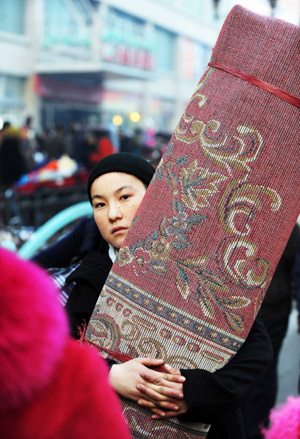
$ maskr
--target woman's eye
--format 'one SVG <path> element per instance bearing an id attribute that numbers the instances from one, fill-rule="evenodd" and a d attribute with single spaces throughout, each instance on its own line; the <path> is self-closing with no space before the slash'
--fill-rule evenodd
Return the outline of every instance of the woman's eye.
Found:
<path id="1" fill-rule="evenodd" d="M 130 195 L 123 195 L 122 194 L 121 199 L 128 200 L 126 199 L 130 198 Z"/>
<path id="2" fill-rule="evenodd" d="M 97 203 L 93 206 L 96 208 L 100 208 L 104 206 L 104 203 L 103 203 L 99 202 L 101 203 Z"/>

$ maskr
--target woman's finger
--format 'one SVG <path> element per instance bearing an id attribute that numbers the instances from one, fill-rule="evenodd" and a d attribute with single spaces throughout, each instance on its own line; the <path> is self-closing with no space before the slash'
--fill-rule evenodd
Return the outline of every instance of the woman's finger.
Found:
<path id="1" fill-rule="evenodd" d="M 179 406 L 172 402 L 168 401 L 160 401 L 156 403 L 153 402 L 148 400 L 143 399 L 139 399 L 138 402 L 138 404 L 144 407 L 146 407 L 150 409 L 165 409 L 169 411 L 175 411 L 179 410 Z"/>
<path id="2" fill-rule="evenodd" d="M 179 369 L 174 368 L 168 364 L 164 364 L 163 367 L 166 371 L 168 373 L 174 375 L 181 375 L 181 373 Z"/>
<path id="3" fill-rule="evenodd" d="M 162 419 L 166 417 L 166 412 L 158 408 L 154 408 L 150 410 L 154 413 L 155 413 L 156 417 L 157 415 L 159 419 Z"/>
<path id="4" fill-rule="evenodd" d="M 174 375 L 165 373 L 161 373 L 148 370 L 150 371 L 144 371 L 140 373 L 140 376 L 145 380 L 153 384 L 157 385 L 161 385 L 163 384 L 163 380 L 170 382 L 181 383 L 185 382 L 186 378 L 184 376 L 180 375 Z"/>
<path id="5" fill-rule="evenodd" d="M 136 402 L 140 405 L 144 407 L 151 408 L 156 408 L 156 407 L 155 403 L 149 400 L 144 399 L 140 399 Z"/>
<path id="6" fill-rule="evenodd" d="M 138 384 L 136 387 L 138 391 L 145 395 L 152 400 L 157 401 L 165 400 L 166 398 L 164 395 L 153 389 L 142 384 Z M 156 387 L 156 389 L 160 389 L 160 387 Z"/>
<path id="7" fill-rule="evenodd" d="M 164 374 L 163 379 L 165 379 L 167 381 L 181 383 L 185 382 L 186 378 L 184 376 L 176 374 Z"/>
<path id="8" fill-rule="evenodd" d="M 140 375 L 143 379 L 150 383 L 157 385 L 160 385 L 162 379 L 158 376 L 153 374 L 155 373 L 153 372 L 141 372 Z"/>
<path id="9" fill-rule="evenodd" d="M 139 384 L 138 383 L 137 388 L 141 393 L 145 394 L 150 398 L 153 400 L 158 401 L 168 400 L 169 398 L 182 399 L 184 397 L 183 393 L 179 390 L 167 387 L 161 386 L 156 386 Z"/>
<path id="10" fill-rule="evenodd" d="M 168 412 L 171 411 L 175 411 L 179 410 L 179 406 L 175 403 L 170 401 L 165 400 L 167 401 L 158 401 L 156 407 L 158 408 L 162 408 L 168 410 Z"/>
<path id="11" fill-rule="evenodd" d="M 150 367 L 162 366 L 164 364 L 164 360 L 163 359 L 149 358 L 139 358 L 141 357 L 135 359 L 135 361 L 137 361 L 145 366 Z"/>
<path id="12" fill-rule="evenodd" d="M 161 398 L 160 396 L 159 400 L 163 400 L 171 398 L 179 399 L 183 399 L 184 395 L 183 394 L 183 389 L 182 384 L 178 384 L 168 385 L 171 383 L 165 382 L 160 385 L 150 383 L 146 382 L 147 383 L 141 383 L 141 392 L 145 392 L 145 388 L 151 389 L 155 392 L 166 397 L 167 398 Z"/>
<path id="13" fill-rule="evenodd" d="M 159 418 L 153 418 L 153 415 L 151 417 L 154 419 L 161 419 L 166 417 L 166 412 L 158 408 L 154 408 L 152 409 L 151 410 L 153 414 L 154 412 L 154 416 L 156 416 Z"/>
<path id="14" fill-rule="evenodd" d="M 166 418 L 178 416 L 178 412 L 174 411 L 170 411 L 164 412 L 164 414 L 162 417 L 156 410 L 154 414 L 150 417 L 153 419 L 164 419 Z M 155 409 L 152 409 L 152 411 L 153 413 Z"/>

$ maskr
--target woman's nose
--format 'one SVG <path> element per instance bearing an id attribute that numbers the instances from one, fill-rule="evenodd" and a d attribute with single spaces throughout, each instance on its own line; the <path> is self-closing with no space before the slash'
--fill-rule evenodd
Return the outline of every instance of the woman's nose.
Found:
<path id="1" fill-rule="evenodd" d="M 119 204 L 114 203 L 109 206 L 109 210 L 108 215 L 109 213 L 109 218 L 112 222 L 113 221 L 122 217 L 122 213 L 121 208 Z"/>

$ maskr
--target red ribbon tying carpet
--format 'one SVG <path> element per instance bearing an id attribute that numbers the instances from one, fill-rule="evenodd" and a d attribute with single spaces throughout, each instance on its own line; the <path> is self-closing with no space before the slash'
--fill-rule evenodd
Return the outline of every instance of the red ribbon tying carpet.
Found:
<path id="1" fill-rule="evenodd" d="M 273 85 L 259 79 L 251 75 L 244 73 L 233 68 L 216 63 L 211 62 L 207 65 L 222 70 L 235 76 L 240 78 L 245 81 L 253 85 L 269 92 L 292 105 L 300 109 L 300 99 L 292 95 Z"/>

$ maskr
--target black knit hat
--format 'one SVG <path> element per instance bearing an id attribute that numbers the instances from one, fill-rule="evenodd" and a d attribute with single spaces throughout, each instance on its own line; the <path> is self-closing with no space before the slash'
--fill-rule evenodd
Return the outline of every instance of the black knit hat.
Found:
<path id="1" fill-rule="evenodd" d="M 91 193 L 90 195 L 91 186 L 95 179 L 104 174 L 112 172 L 122 172 L 133 175 L 139 179 L 147 186 L 148 186 L 154 174 L 155 170 L 152 165 L 142 158 L 135 154 L 131 153 L 122 153 L 116 153 L 105 157 L 96 164 L 92 170 L 88 178 L 87 185 L 88 196 L 91 203 Z"/>

